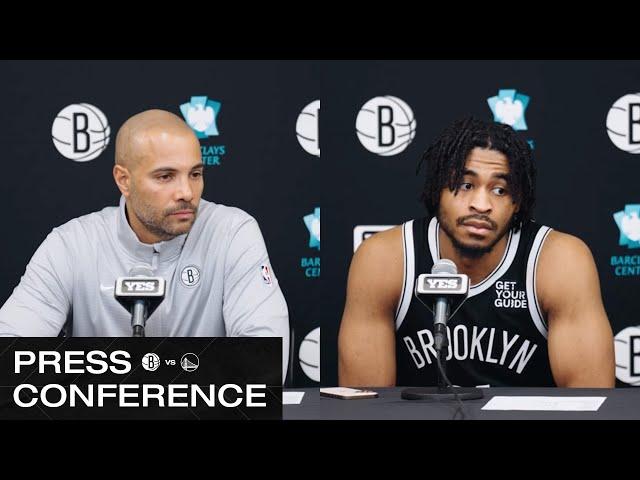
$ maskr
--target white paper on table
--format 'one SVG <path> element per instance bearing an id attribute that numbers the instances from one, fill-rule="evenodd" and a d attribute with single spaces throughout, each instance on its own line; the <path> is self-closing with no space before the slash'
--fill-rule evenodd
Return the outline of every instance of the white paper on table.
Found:
<path id="1" fill-rule="evenodd" d="M 484 410 L 517 410 L 524 411 L 529 410 L 536 411 L 597 411 L 607 397 L 569 397 L 547 396 L 495 396 L 481 408 Z"/>
<path id="2" fill-rule="evenodd" d="M 306 392 L 296 392 L 286 391 L 288 392 L 283 392 L 283 398 L 282 396 L 283 404 L 285 405 L 296 404 L 300 404 L 302 400 L 305 393 Z"/>

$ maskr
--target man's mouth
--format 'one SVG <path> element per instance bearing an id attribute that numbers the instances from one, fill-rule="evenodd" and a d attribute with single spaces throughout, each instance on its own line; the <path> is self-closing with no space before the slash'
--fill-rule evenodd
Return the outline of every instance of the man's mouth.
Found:
<path id="1" fill-rule="evenodd" d="M 493 225 L 491 223 L 478 220 L 468 220 L 464 222 L 463 221 L 462 226 L 466 228 L 467 231 L 471 233 L 480 235 L 484 235 L 488 233 L 494 229 Z"/>
<path id="2" fill-rule="evenodd" d="M 169 215 L 173 216 L 182 217 L 186 217 L 194 215 L 195 212 L 192 210 L 179 210 L 181 211 L 174 212 L 171 214 Z"/>

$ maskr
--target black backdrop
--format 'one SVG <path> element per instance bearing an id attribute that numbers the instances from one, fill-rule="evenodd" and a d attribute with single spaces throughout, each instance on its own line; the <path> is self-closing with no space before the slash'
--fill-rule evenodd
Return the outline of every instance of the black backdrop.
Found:
<path id="1" fill-rule="evenodd" d="M 302 108 L 320 97 L 320 63 L 305 61 L 4 61 L 0 62 L 0 97 L 4 106 L 0 127 L 3 150 L 3 170 L 0 186 L 4 194 L 3 243 L 3 267 L 0 272 L 0 302 L 4 302 L 19 280 L 29 259 L 51 229 L 73 218 L 118 203 L 119 194 L 112 177 L 115 134 L 124 121 L 133 114 L 151 108 L 165 109 L 181 115 L 179 107 L 193 96 L 205 96 L 222 104 L 216 121 L 220 135 L 200 140 L 203 146 L 224 145 L 226 150 L 218 166 L 206 166 L 203 199 L 243 208 L 257 219 L 261 227 L 274 269 L 287 300 L 294 335 L 293 358 L 289 384 L 304 386 L 318 385 L 299 367 L 298 350 L 301 342 L 309 332 L 320 326 L 319 297 L 319 277 L 307 277 L 300 265 L 302 257 L 320 256 L 317 249 L 309 248 L 309 233 L 302 218 L 319 207 L 322 185 L 318 182 L 320 159 L 304 151 L 296 138 L 296 122 Z M 56 149 L 51 138 L 52 125 L 57 113 L 69 104 L 90 103 L 105 113 L 111 128 L 111 140 L 105 151 L 94 160 L 81 163 L 63 157 Z"/>
<path id="2" fill-rule="evenodd" d="M 606 132 L 607 114 L 618 98 L 640 91 L 640 61 L 483 61 L 479 60 L 431 61 L 277 61 L 273 60 L 211 61 L 110 61 L 30 61 L 0 61 L 0 97 L 4 105 L 0 126 L 3 149 L 3 174 L 0 181 L 5 200 L 2 219 L 4 256 L 0 273 L 0 301 L 4 301 L 20 278 L 31 255 L 50 230 L 72 218 L 117 203 L 119 195 L 111 176 L 114 134 L 128 116 L 149 108 L 162 108 L 180 114 L 179 106 L 198 94 L 222 103 L 217 120 L 219 135 L 202 140 L 202 146 L 225 145 L 226 152 L 217 166 L 206 166 L 204 199 L 243 208 L 259 220 L 274 268 L 288 302 L 294 337 L 290 386 L 318 385 L 302 371 L 298 352 L 305 336 L 322 325 L 322 385 L 337 384 L 337 334 L 343 307 L 347 271 L 353 251 L 353 228 L 358 225 L 393 225 L 424 214 L 418 200 L 422 178 L 414 176 L 416 162 L 426 146 L 452 120 L 469 113 L 490 120 L 493 115 L 486 101 L 503 89 L 513 89 L 531 98 L 525 113 L 528 129 L 519 133 L 533 142 L 538 171 L 537 221 L 583 238 L 591 248 L 600 274 L 604 302 L 615 334 L 640 324 L 634 309 L 640 280 L 635 272 L 617 277 L 611 257 L 639 255 L 640 251 L 622 244 L 613 214 L 640 202 L 636 181 L 640 168 L 640 156 L 616 148 Z M 372 98 L 386 95 L 398 97 L 409 105 L 417 122 L 414 140 L 397 156 L 380 156 L 365 149 L 356 135 L 356 119 L 362 106 Z M 93 161 L 78 163 L 63 157 L 52 144 L 51 129 L 55 115 L 67 105 L 85 102 L 96 106 L 108 117 L 112 138 L 106 150 Z M 296 121 L 303 107 L 322 97 L 323 108 L 320 126 L 322 134 L 322 159 L 305 152 L 296 139 Z M 629 329 L 616 340 L 621 386 L 640 380 L 640 343 Z M 321 277 L 308 275 L 301 259 L 320 258 L 320 250 L 309 246 L 309 234 L 302 218 L 322 206 L 325 262 Z M 304 343 L 308 372 L 316 371 L 313 340 Z"/>
<path id="3" fill-rule="evenodd" d="M 323 157 L 323 173 L 332 186 L 323 196 L 325 219 L 323 226 L 325 267 L 322 280 L 325 286 L 322 352 L 322 384 L 337 384 L 337 335 L 344 302 L 348 268 L 353 252 L 353 230 L 356 225 L 394 225 L 425 214 L 418 199 L 424 177 L 414 175 L 417 161 L 430 142 L 454 119 L 470 114 L 489 120 L 494 118 L 487 101 L 502 89 L 514 89 L 530 98 L 525 114 L 528 129 L 519 133 L 534 144 L 534 157 L 538 167 L 538 203 L 535 218 L 542 223 L 582 238 L 592 250 L 599 271 L 605 306 L 615 335 L 627 327 L 640 325 L 636 305 L 640 284 L 638 275 L 616 276 L 611 256 L 638 255 L 640 251 L 619 244 L 620 232 L 612 216 L 627 205 L 640 203 L 640 192 L 636 183 L 640 170 L 640 156 L 618 149 L 607 135 L 606 123 L 609 110 L 620 97 L 640 91 L 640 61 L 462 61 L 346 61 L 332 62 L 322 86 L 323 112 L 321 120 Z M 414 140 L 404 151 L 394 156 L 380 156 L 365 149 L 356 135 L 356 119 L 362 106 L 372 98 L 387 95 L 398 97 L 410 106 L 417 124 Z M 635 371 L 629 369 L 632 351 L 640 353 L 640 341 L 623 334 L 616 341 L 618 374 L 634 374 L 627 383 L 640 381 L 640 357 L 635 356 Z M 640 123 L 634 138 L 640 142 Z M 634 118 L 640 120 L 639 107 Z"/>

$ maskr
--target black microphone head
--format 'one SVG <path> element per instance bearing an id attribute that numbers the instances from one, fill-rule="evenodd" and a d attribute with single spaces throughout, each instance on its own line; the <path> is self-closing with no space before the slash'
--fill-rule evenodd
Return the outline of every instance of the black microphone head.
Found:
<path id="1" fill-rule="evenodd" d="M 129 270 L 128 276 L 133 277 L 141 276 L 146 277 L 150 277 L 154 276 L 153 272 L 149 266 L 143 264 L 139 264 L 134 266 Z"/>
<path id="2" fill-rule="evenodd" d="M 431 272 L 433 274 L 449 274 L 453 275 L 457 274 L 457 268 L 454 262 L 448 259 L 441 259 L 436 261 L 433 266 Z"/>

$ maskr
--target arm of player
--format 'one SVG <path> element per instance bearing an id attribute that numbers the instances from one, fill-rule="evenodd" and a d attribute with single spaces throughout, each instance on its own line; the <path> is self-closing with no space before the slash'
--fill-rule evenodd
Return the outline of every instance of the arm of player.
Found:
<path id="1" fill-rule="evenodd" d="M 548 236 L 542 249 L 537 270 L 536 288 L 541 307 L 547 318 L 548 328 L 548 348 L 551 367 L 555 382 L 560 387 L 613 387 L 615 383 L 615 365 L 613 335 L 602 301 L 597 270 L 590 250 L 581 240 L 570 235 L 552 231 Z"/>
<path id="2" fill-rule="evenodd" d="M 397 227 L 388 231 L 378 233 L 363 242 L 354 255 L 351 264 L 348 278 L 346 303 L 340 327 L 338 343 L 339 359 L 339 385 L 351 387 L 374 387 L 395 386 L 396 380 L 395 336 L 394 316 L 402 288 L 404 268 L 401 227 Z"/>
<path id="3" fill-rule="evenodd" d="M 0 310 L 0 336 L 40 337 L 57 336 L 64 325 L 71 305 L 73 280 L 73 274 L 70 257 L 63 238 L 57 230 L 53 230 L 37 250 L 27 265 L 26 270 L 19 283 Z"/>
<path id="4" fill-rule="evenodd" d="M 225 260 L 225 274 L 223 300 L 223 314 L 228 337 L 281 337 L 283 349 L 283 383 L 287 373 L 289 346 L 289 320 L 287 304 L 269 261 L 267 250 L 258 223 L 248 215 L 234 231 Z"/>

